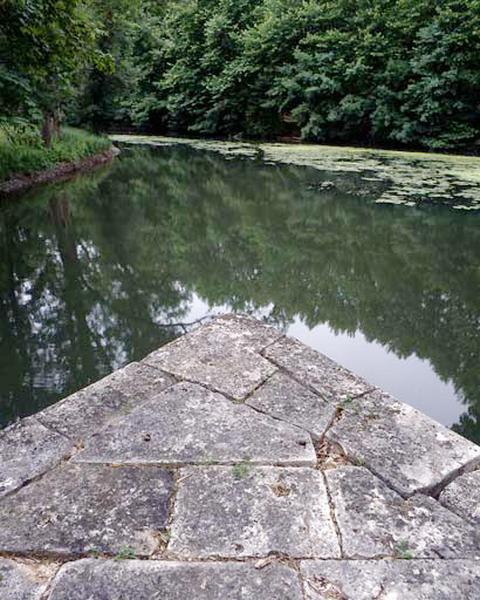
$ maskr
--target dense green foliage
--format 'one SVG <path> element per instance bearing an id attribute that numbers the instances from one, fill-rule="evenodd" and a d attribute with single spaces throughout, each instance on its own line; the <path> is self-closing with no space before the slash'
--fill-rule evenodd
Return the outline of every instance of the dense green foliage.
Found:
<path id="1" fill-rule="evenodd" d="M 83 132 L 70 129 L 61 130 L 60 125 L 69 102 L 78 96 L 87 66 L 94 65 L 105 71 L 111 70 L 111 57 L 98 46 L 103 33 L 102 21 L 96 11 L 92 0 L 0 0 L 0 181 L 12 175 L 25 174 L 46 169 L 65 161 L 74 161 L 102 150 L 109 146 L 108 141 Z"/>
<path id="2" fill-rule="evenodd" d="M 49 146 L 54 136 L 59 135 L 63 109 L 68 100 L 77 95 L 80 79 L 88 65 L 95 64 L 104 69 L 109 68 L 110 56 L 102 52 L 98 46 L 102 31 L 100 27 L 101 22 L 94 11 L 93 0 L 3 0 L 0 4 L 0 114 L 27 117 L 34 120 L 42 120 L 42 133 L 45 144 Z"/>
<path id="3" fill-rule="evenodd" d="M 0 1 L 0 112 L 23 114 L 37 110 L 58 115 L 64 109 L 70 121 L 89 124 L 98 129 L 128 125 L 157 131 L 172 130 L 206 135 L 245 136 L 300 136 L 305 140 L 387 145 L 421 146 L 431 149 L 475 149 L 480 131 L 480 0 L 259 0 L 11 0 Z"/>
<path id="4" fill-rule="evenodd" d="M 50 168 L 62 162 L 72 162 L 103 151 L 108 149 L 111 145 L 108 139 L 76 129 L 68 127 L 63 128 L 60 134 L 53 139 L 49 148 L 45 147 L 38 128 L 33 126 L 29 122 L 9 120 L 5 122 L 0 121 L 0 182 L 7 179 L 12 175 L 29 174 Z"/>
<path id="5" fill-rule="evenodd" d="M 81 118 L 90 117 L 98 127 L 120 122 L 158 130 L 165 129 L 209 135 L 256 136 L 299 135 L 306 140 L 420 146 L 434 149 L 475 147 L 480 131 L 480 0 L 240 0 L 166 0 L 162 2 L 133 2 L 127 19 L 110 17 L 107 49 L 115 58 L 117 69 L 113 76 L 103 75 L 88 83 L 83 103 L 89 108 L 80 112 Z"/>

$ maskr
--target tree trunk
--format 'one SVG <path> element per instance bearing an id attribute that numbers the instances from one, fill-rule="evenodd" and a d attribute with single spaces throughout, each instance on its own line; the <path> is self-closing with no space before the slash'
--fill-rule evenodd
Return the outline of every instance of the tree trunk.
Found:
<path id="1" fill-rule="evenodd" d="M 60 113 L 58 110 L 53 112 L 53 133 L 55 137 L 59 137 L 60 135 Z"/>
<path id="2" fill-rule="evenodd" d="M 46 147 L 50 147 L 54 137 L 58 137 L 60 134 L 60 113 L 57 111 L 45 111 L 43 114 L 43 122 L 41 132 L 42 138 Z"/>
<path id="3" fill-rule="evenodd" d="M 43 122 L 41 132 L 42 138 L 45 145 L 48 149 L 51 145 L 52 139 L 54 135 L 54 115 L 50 112 L 44 112 L 43 118 Z"/>

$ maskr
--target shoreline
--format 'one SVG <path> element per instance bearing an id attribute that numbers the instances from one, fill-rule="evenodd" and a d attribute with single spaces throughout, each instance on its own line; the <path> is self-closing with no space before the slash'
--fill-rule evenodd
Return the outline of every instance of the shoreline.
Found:
<path id="1" fill-rule="evenodd" d="M 37 185 L 59 181 L 66 180 L 77 174 L 86 172 L 111 161 L 120 153 L 120 149 L 113 144 L 110 149 L 72 162 L 61 162 L 52 168 L 27 174 L 17 174 L 0 183 L 0 197 L 5 196 L 12 196 L 16 194 L 22 193 Z"/>
<path id="2" fill-rule="evenodd" d="M 467 158 L 480 159 L 480 152 L 477 148 L 466 151 L 457 151 L 453 149 L 437 150 L 428 150 L 420 146 L 396 145 L 379 145 L 364 143 L 357 141 L 345 142 L 339 141 L 331 141 L 325 142 L 306 140 L 298 136 L 252 137 L 231 137 L 219 135 L 201 135 L 190 132 L 166 131 L 157 133 L 152 131 L 130 130 L 125 129 L 111 130 L 107 129 L 102 133 L 111 139 L 126 137 L 144 137 L 192 140 L 198 142 L 223 142 L 236 144 L 269 145 L 307 146 L 315 148 L 336 149 L 341 149 L 350 151 L 371 152 L 410 156 L 417 155 L 422 158 L 428 157 L 437 158 Z"/>

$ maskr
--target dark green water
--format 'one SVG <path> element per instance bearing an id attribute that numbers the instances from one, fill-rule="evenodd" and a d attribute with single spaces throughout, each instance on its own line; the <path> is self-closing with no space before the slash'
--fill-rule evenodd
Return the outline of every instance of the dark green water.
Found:
<path id="1" fill-rule="evenodd" d="M 447 208 L 412 208 L 375 205 L 367 199 L 378 191 L 372 187 L 361 200 L 350 193 L 362 184 L 354 175 L 329 175 L 309 168 L 268 165 L 246 159 L 228 160 L 216 154 L 178 147 L 126 149 L 112 167 L 69 182 L 43 188 L 21 199 L 0 204 L 0 425 L 34 412 L 124 364 L 137 359 L 189 329 L 190 323 L 204 316 L 230 310 L 252 313 L 287 331 L 466 436 L 480 443 L 480 214 L 459 214 Z M 330 179 L 335 185 L 320 185 Z"/>

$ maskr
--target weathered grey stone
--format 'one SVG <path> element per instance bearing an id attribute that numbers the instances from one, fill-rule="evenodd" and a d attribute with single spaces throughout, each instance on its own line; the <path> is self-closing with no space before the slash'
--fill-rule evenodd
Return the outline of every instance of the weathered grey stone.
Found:
<path id="1" fill-rule="evenodd" d="M 22 485 L 26 482 L 52 468 L 73 451 L 74 446 L 71 441 L 47 428 L 34 417 L 30 417 L 12 425 L 0 433 L 0 497 L 4 496 Z"/>
<path id="2" fill-rule="evenodd" d="M 189 343 L 192 341 L 202 340 L 202 344 L 209 342 L 216 345 L 236 347 L 239 350 L 250 350 L 259 354 L 266 346 L 281 338 L 283 334 L 271 326 L 250 316 L 241 314 L 225 314 L 217 317 L 188 334 L 182 338 Z M 176 345 L 178 340 L 169 345 Z"/>
<path id="3" fill-rule="evenodd" d="M 479 533 L 474 527 L 443 507 L 432 498 L 419 494 L 406 500 L 365 469 L 361 467 L 345 466 L 326 471 L 327 484 L 334 507 L 335 516 L 341 535 L 344 555 L 348 558 L 375 558 L 389 556 L 403 558 L 458 558 L 463 557 L 473 558 L 480 557 L 480 540 Z"/>
<path id="4" fill-rule="evenodd" d="M 327 495 L 321 473 L 313 469 L 293 468 L 250 467 L 244 464 L 232 468 L 220 467 L 194 467 L 182 469 L 175 507 L 168 550 L 174 554 L 185 558 L 206 557 L 256 557 L 275 552 L 295 557 L 339 557 L 339 548 L 337 538 L 331 519 Z"/>
<path id="5" fill-rule="evenodd" d="M 283 336 L 282 332 L 264 322 L 250 316 L 242 314 L 224 314 L 217 318 L 212 324 L 212 329 L 215 329 L 215 337 L 223 336 L 226 343 L 233 343 L 238 347 L 251 349 L 255 352 L 259 353 L 267 346 Z"/>
<path id="6" fill-rule="evenodd" d="M 165 346 L 146 357 L 144 362 L 174 375 L 179 378 L 199 383 L 229 396 L 237 400 L 242 400 L 264 381 L 276 371 L 276 367 L 256 353 L 281 335 L 274 330 L 246 317 L 225 317 L 220 318 Z"/>
<path id="7" fill-rule="evenodd" d="M 302 600 L 303 598 L 298 577 L 294 570 L 279 564 L 272 564 L 260 570 L 255 569 L 253 564 L 220 562 L 190 563 L 151 561 L 108 561 L 87 559 L 65 565 L 56 579 L 49 600 L 128 600 L 135 598 L 142 600 L 291 600 Z"/>
<path id="8" fill-rule="evenodd" d="M 406 496 L 419 491 L 434 491 L 442 482 L 461 470 L 471 468 L 480 463 L 480 448 L 411 407 L 395 400 L 390 396 L 380 391 L 376 391 L 354 401 L 344 408 L 342 417 L 327 433 L 327 439 L 340 444 L 348 455 L 360 460 L 375 473 L 401 494 Z"/>
<path id="9" fill-rule="evenodd" d="M 130 546 L 137 555 L 150 555 L 157 547 L 156 534 L 166 527 L 169 497 L 172 489 L 172 475 L 166 471 L 158 468 L 122 467 L 69 464 L 48 473 L 42 478 L 19 490 L 15 495 L 5 498 L 0 505 L 0 552 L 80 554 L 93 550 L 108 553 L 117 553 Z"/>
<path id="10" fill-rule="evenodd" d="M 281 372 L 276 373 L 247 400 L 246 404 L 271 416 L 289 422 L 310 432 L 315 439 L 321 438 L 332 422 L 336 412 L 335 406 L 331 403 L 327 402 L 317 395 Z"/>
<path id="11" fill-rule="evenodd" d="M 301 572 L 306 594 L 306 600 L 426 600 L 474 600 L 480 597 L 480 575 L 479 562 L 472 560 L 400 560 L 394 561 L 382 560 L 358 561 L 301 561 Z"/>
<path id="12" fill-rule="evenodd" d="M 174 382 L 173 377 L 140 363 L 132 363 L 49 407 L 36 415 L 39 420 L 50 427 L 75 440 L 86 438 L 107 423 L 110 419 L 119 415 L 128 413 L 133 407 L 157 394 Z"/>
<path id="13" fill-rule="evenodd" d="M 227 464 L 249 459 L 256 464 L 280 464 L 315 465 L 315 452 L 309 435 L 298 428 L 263 415 L 246 406 L 237 404 L 196 384 L 182 383 L 169 388 L 149 402 L 144 403 L 127 416 L 114 422 L 87 441 L 86 448 L 75 457 L 75 461 L 90 462 L 189 464 L 218 462 Z"/>
<path id="14" fill-rule="evenodd" d="M 440 495 L 439 499 L 440 503 L 462 517 L 475 523 L 480 524 L 480 470 L 461 475 L 446 487 Z"/>
<path id="15" fill-rule="evenodd" d="M 46 589 L 49 581 L 54 575 L 59 566 L 52 564 L 42 564 L 31 560 L 21 559 L 12 560 L 0 558 L 0 598 L 3 600 L 41 600 L 42 596 Z"/>
<path id="16" fill-rule="evenodd" d="M 480 449 L 407 406 L 382 393 L 320 355 L 246 317 L 222 318 L 147 358 L 147 362 L 133 364 L 0 434 L 0 547 L 0 554 L 77 558 L 92 554 L 103 558 L 68 563 L 54 576 L 56 565 L 44 568 L 39 562 L 0 559 L 0 600 L 120 600 L 124 599 L 273 600 L 352 600 L 377 599 L 429 600 L 479 597 L 480 545 L 478 522 L 478 472 L 461 475 L 480 462 Z M 301 559 L 305 598 L 293 563 L 280 564 L 279 556 Z M 338 444 L 368 468 L 340 465 L 347 460 Z M 317 465 L 311 437 L 326 438 L 318 449 L 318 466 L 325 471 L 304 467 Z M 175 485 L 172 474 L 160 465 L 183 465 Z M 158 558 L 160 549 L 166 561 L 131 561 L 130 556 Z M 214 388 L 246 403 L 238 404 L 206 388 Z M 158 366 L 190 381 L 179 382 L 159 370 Z M 438 501 L 416 491 L 441 492 Z M 109 561 L 103 555 L 117 555 L 130 560 Z M 340 418 L 328 430 L 336 411 Z M 72 452 L 69 463 L 61 461 Z"/>
<path id="17" fill-rule="evenodd" d="M 360 378 L 322 354 L 291 338 L 282 338 L 266 348 L 263 355 L 268 359 L 320 394 L 323 398 L 334 403 L 338 403 L 345 399 L 352 398 L 372 389 L 372 385 Z"/>

